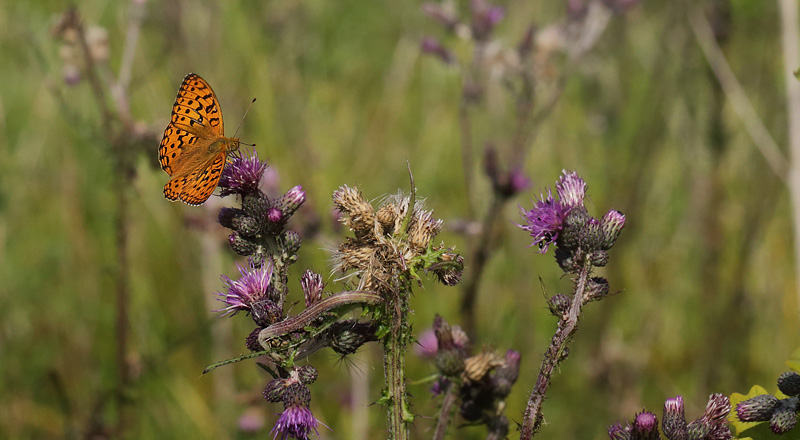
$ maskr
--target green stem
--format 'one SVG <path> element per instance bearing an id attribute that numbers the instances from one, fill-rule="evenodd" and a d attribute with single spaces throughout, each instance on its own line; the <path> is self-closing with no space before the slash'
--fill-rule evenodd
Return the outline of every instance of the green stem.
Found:
<path id="1" fill-rule="evenodd" d="M 385 401 L 388 407 L 388 440 L 407 440 L 409 436 L 407 423 L 413 421 L 413 417 L 408 411 L 406 387 L 404 372 L 405 354 L 408 331 L 406 312 L 408 308 L 407 291 L 401 290 L 392 303 L 388 305 L 391 318 L 391 329 L 384 339 L 384 360 L 386 388 Z"/>

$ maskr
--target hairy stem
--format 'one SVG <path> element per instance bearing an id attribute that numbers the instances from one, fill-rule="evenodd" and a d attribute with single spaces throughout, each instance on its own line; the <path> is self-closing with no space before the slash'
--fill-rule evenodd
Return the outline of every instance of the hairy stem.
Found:
<path id="1" fill-rule="evenodd" d="M 442 440 L 444 439 L 451 416 L 452 408 L 457 396 L 456 389 L 453 383 L 448 383 L 446 386 L 446 390 L 442 404 L 440 414 L 434 433 L 433 440 Z"/>
<path id="2" fill-rule="evenodd" d="M 520 440 L 530 440 L 535 435 L 539 428 L 543 418 L 541 409 L 547 391 L 549 387 L 553 372 L 563 357 L 568 344 L 577 327 L 581 312 L 586 287 L 591 271 L 591 264 L 586 260 L 579 275 L 576 287 L 568 313 L 559 320 L 556 331 L 551 339 L 551 343 L 545 354 L 535 386 L 530 395 L 521 429 Z"/>
<path id="3" fill-rule="evenodd" d="M 388 409 L 388 440 L 407 440 L 409 436 L 407 425 L 413 419 L 408 412 L 405 378 L 404 374 L 405 354 L 408 331 L 408 326 L 406 313 L 408 306 L 407 291 L 401 291 L 395 297 L 391 304 L 387 304 L 391 318 L 391 329 L 384 339 L 385 399 Z"/>

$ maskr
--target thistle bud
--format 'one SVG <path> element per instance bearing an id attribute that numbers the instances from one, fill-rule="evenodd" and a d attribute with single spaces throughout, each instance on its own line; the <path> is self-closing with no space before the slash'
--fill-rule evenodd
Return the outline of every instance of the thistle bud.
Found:
<path id="1" fill-rule="evenodd" d="M 516 381 L 519 375 L 520 359 L 520 352 L 513 350 L 507 350 L 503 363 L 496 368 L 492 378 L 492 382 L 494 393 L 497 397 L 502 398 L 506 397 L 510 392 L 513 385 Z"/>
<path id="2" fill-rule="evenodd" d="M 436 314 L 433 327 L 437 338 L 438 348 L 435 363 L 438 370 L 445 376 L 455 376 L 459 374 L 464 370 L 466 355 L 464 348 L 455 343 L 453 337 L 453 333 L 449 324 L 445 319 Z"/>
<path id="3" fill-rule="evenodd" d="M 632 429 L 627 421 L 624 425 L 620 423 L 615 424 L 608 427 L 608 435 L 611 440 L 631 440 L 632 436 Z"/>
<path id="4" fill-rule="evenodd" d="M 625 224 L 625 217 L 621 212 L 614 210 L 610 210 L 602 217 L 601 222 L 602 238 L 600 242 L 600 248 L 606 250 L 610 249 L 614 244 L 619 236 Z"/>
<path id="5" fill-rule="evenodd" d="M 773 433 L 780 435 L 785 433 L 793 429 L 797 422 L 797 415 L 795 409 L 787 405 L 783 405 L 773 413 L 770 419 L 770 427 Z"/>
<path id="6" fill-rule="evenodd" d="M 274 223 L 281 223 L 284 218 L 284 216 L 282 212 L 279 208 L 275 207 L 269 207 L 266 212 L 266 217 L 269 222 Z"/>
<path id="7" fill-rule="evenodd" d="M 548 302 L 549 309 L 552 315 L 558 318 L 560 318 L 565 315 L 566 315 L 569 310 L 571 303 L 571 298 L 563 294 L 556 294 L 551 297 Z"/>
<path id="8" fill-rule="evenodd" d="M 584 250 L 589 251 L 599 249 L 602 239 L 601 224 L 597 219 L 590 217 L 584 226 L 582 233 L 582 238 L 580 243 Z"/>
<path id="9" fill-rule="evenodd" d="M 604 267 L 608 263 L 609 257 L 607 251 L 601 250 L 596 250 L 589 255 L 589 258 L 592 265 L 596 267 Z"/>
<path id="10" fill-rule="evenodd" d="M 318 378 L 318 373 L 317 369 L 310 365 L 306 365 L 304 366 L 296 367 L 295 370 L 297 373 L 299 380 L 304 384 L 310 384 L 314 382 Z"/>
<path id="11" fill-rule="evenodd" d="M 361 328 L 348 323 L 344 323 L 332 329 L 329 342 L 330 347 L 337 353 L 341 355 L 346 355 L 355 353 L 361 346 L 369 340 L 368 336 L 358 331 Z"/>
<path id="12" fill-rule="evenodd" d="M 643 440 L 660 440 L 658 429 L 658 421 L 656 415 L 650 412 L 644 411 L 644 412 L 637 414 L 634 421 L 632 434 L 633 438 Z"/>
<path id="13" fill-rule="evenodd" d="M 240 218 L 244 215 L 244 211 L 240 209 L 224 207 L 220 209 L 218 217 L 218 222 L 224 227 L 231 229 L 237 229 L 239 225 Z"/>
<path id="14" fill-rule="evenodd" d="M 790 371 L 782 374 L 778 379 L 777 385 L 781 392 L 788 396 L 797 396 L 800 392 L 800 374 Z"/>
<path id="15" fill-rule="evenodd" d="M 324 286 L 322 280 L 322 276 L 310 270 L 306 270 L 302 276 L 300 281 L 302 289 L 304 293 L 306 307 L 308 307 L 322 298 L 322 293 Z"/>
<path id="16" fill-rule="evenodd" d="M 559 246 L 569 250 L 576 250 L 581 243 L 581 236 L 586 225 L 591 218 L 583 205 L 579 205 L 570 209 L 564 221 L 563 228 L 559 235 L 559 239 L 557 243 Z"/>
<path id="17" fill-rule="evenodd" d="M 258 221 L 254 218 L 249 216 L 244 215 L 238 218 L 238 227 L 236 229 L 242 237 L 250 238 L 254 238 L 258 236 L 260 232 L 260 225 Z"/>
<path id="18" fill-rule="evenodd" d="M 698 419 L 688 424 L 687 429 L 687 437 L 691 439 L 703 439 L 707 437 L 711 431 L 711 427 L 709 423 L 702 419 Z"/>
<path id="19" fill-rule="evenodd" d="M 662 424 L 662 430 L 665 436 L 671 439 L 684 439 L 686 435 L 687 423 L 685 418 L 683 398 L 680 395 L 674 398 L 668 399 L 665 401 Z"/>
<path id="20" fill-rule="evenodd" d="M 265 399 L 271 402 L 277 403 L 282 401 L 285 392 L 289 383 L 288 379 L 277 378 L 270 381 L 266 386 L 263 392 L 263 395 Z"/>
<path id="21" fill-rule="evenodd" d="M 261 299 L 263 300 L 253 302 L 251 306 L 251 316 L 256 324 L 262 327 L 267 327 L 272 324 L 277 322 L 283 320 L 283 311 L 276 303 L 269 299 Z"/>
<path id="22" fill-rule="evenodd" d="M 569 207 L 583 206 L 583 201 L 585 197 L 587 185 L 585 181 L 575 172 L 567 172 L 566 170 L 562 170 L 562 175 L 556 185 L 557 192 L 562 203 Z"/>
<path id="23" fill-rule="evenodd" d="M 451 264 L 443 265 L 439 268 L 432 269 L 434 273 L 442 284 L 449 286 L 453 286 L 459 283 L 461 279 L 463 271 L 464 258 L 461 255 L 450 252 L 446 252 L 441 255 L 440 260 L 443 263 L 456 262 L 459 267 L 455 267 Z"/>
<path id="24" fill-rule="evenodd" d="M 556 249 L 555 254 L 556 260 L 560 268 L 566 273 L 578 273 L 581 269 L 581 264 L 572 251 L 560 247 Z"/>
<path id="25" fill-rule="evenodd" d="M 285 216 L 288 217 L 292 215 L 306 200 L 306 194 L 299 185 L 292 188 L 283 195 L 278 202 L 278 206 Z"/>
<path id="26" fill-rule="evenodd" d="M 249 256 L 255 254 L 257 249 L 257 244 L 254 243 L 240 236 L 238 232 L 232 232 L 229 237 L 229 244 L 233 251 L 239 255 L 244 256 Z"/>
<path id="27" fill-rule="evenodd" d="M 286 387 L 282 397 L 285 407 L 295 406 L 302 407 L 308 407 L 311 400 L 311 393 L 307 386 L 301 383 L 295 382 L 290 384 Z"/>
<path id="28" fill-rule="evenodd" d="M 585 301 L 597 301 L 602 299 L 608 295 L 609 291 L 609 286 L 608 282 L 605 278 L 599 277 L 593 277 L 588 280 Z"/>
<path id="29" fill-rule="evenodd" d="M 260 344 L 258 340 L 258 336 L 262 328 L 257 326 L 248 336 L 245 341 L 246 348 L 252 352 L 259 352 L 265 350 Z"/>
<path id="30" fill-rule="evenodd" d="M 757 422 L 769 420 L 773 413 L 780 405 L 779 399 L 774 396 L 768 394 L 764 394 L 752 398 L 739 403 L 737 406 L 737 415 L 739 419 L 744 422 Z"/>
<path id="31" fill-rule="evenodd" d="M 242 204 L 242 209 L 250 216 L 256 218 L 265 218 L 269 204 L 269 203 L 266 197 L 259 193 L 252 193 L 243 197 Z"/>
<path id="32" fill-rule="evenodd" d="M 301 246 L 302 241 L 298 233 L 294 231 L 290 230 L 285 232 L 283 236 L 284 249 L 288 256 L 296 255 L 299 250 Z"/>

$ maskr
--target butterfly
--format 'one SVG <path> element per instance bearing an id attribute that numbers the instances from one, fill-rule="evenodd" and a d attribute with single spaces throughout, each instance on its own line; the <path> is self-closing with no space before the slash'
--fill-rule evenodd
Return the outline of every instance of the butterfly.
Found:
<path id="1" fill-rule="evenodd" d="M 220 179 L 229 153 L 238 149 L 240 142 L 238 138 L 228 138 L 224 136 L 222 115 L 219 103 L 210 85 L 197 74 L 190 73 L 183 79 L 173 106 L 170 122 L 166 128 L 159 149 L 159 159 L 162 169 L 171 177 L 164 187 L 164 196 L 171 201 L 180 200 L 190 205 L 201 205 L 211 196 Z"/>

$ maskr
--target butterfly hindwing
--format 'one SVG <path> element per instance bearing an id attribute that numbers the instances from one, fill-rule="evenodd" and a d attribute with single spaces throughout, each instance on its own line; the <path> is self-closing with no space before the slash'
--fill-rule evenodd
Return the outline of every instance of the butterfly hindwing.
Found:
<path id="1" fill-rule="evenodd" d="M 184 184 L 181 192 L 179 198 L 188 204 L 193 205 L 198 205 L 203 203 L 211 196 L 219 181 L 226 162 L 226 155 L 224 152 L 218 154 L 208 166 L 201 167 L 184 178 Z"/>

